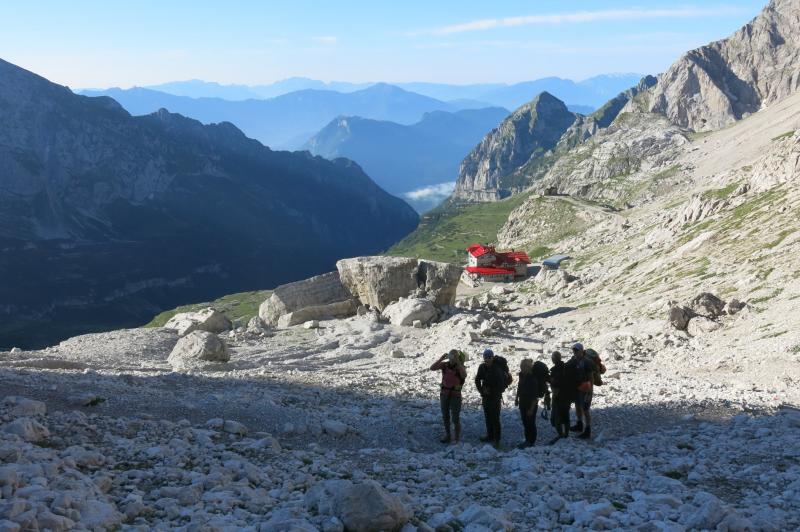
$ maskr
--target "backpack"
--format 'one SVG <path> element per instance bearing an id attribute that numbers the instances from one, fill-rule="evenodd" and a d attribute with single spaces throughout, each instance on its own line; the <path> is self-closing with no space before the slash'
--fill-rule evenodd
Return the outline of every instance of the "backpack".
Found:
<path id="1" fill-rule="evenodd" d="M 540 398 L 544 397 L 547 389 L 547 384 L 550 378 L 549 370 L 546 364 L 541 361 L 536 361 L 533 365 L 533 373 L 537 380 L 537 397 Z"/>
<path id="2" fill-rule="evenodd" d="M 604 385 L 601 375 L 605 373 L 606 369 L 599 355 L 595 350 L 591 349 L 586 349 L 586 356 L 592 361 L 594 368 L 592 372 L 591 378 L 593 385 L 600 386 Z"/>
<path id="3" fill-rule="evenodd" d="M 500 365 L 503 370 L 505 375 L 504 390 L 508 388 L 513 382 L 513 377 L 509 369 L 507 361 L 504 357 L 496 356 L 495 359 L 495 363 Z"/>

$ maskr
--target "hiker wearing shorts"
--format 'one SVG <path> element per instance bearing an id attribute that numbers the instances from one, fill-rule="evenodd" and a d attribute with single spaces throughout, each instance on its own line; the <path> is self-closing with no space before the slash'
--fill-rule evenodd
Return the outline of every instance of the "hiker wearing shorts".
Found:
<path id="1" fill-rule="evenodd" d="M 445 431 L 445 435 L 440 439 L 441 443 L 459 442 L 461 437 L 461 431 L 460 414 L 462 402 L 461 390 L 466 379 L 467 372 L 463 364 L 463 355 L 455 349 L 443 355 L 430 367 L 430 371 L 442 371 L 440 398 L 440 404 Z M 451 420 L 454 428 L 454 439 L 451 435 Z"/>
<path id="2" fill-rule="evenodd" d="M 591 436 L 591 405 L 593 397 L 593 376 L 596 370 L 594 363 L 590 358 L 586 356 L 586 351 L 581 343 L 576 343 L 572 348 L 575 356 L 577 380 L 578 384 L 576 392 L 576 411 L 578 415 L 578 424 L 570 429 L 580 432 L 578 438 L 583 439 L 589 439 Z"/>

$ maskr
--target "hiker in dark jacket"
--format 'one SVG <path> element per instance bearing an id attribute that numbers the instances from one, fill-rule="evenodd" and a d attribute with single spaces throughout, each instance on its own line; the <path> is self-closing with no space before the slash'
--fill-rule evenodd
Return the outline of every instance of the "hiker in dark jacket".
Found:
<path id="1" fill-rule="evenodd" d="M 491 349 L 486 349 L 483 354 L 484 362 L 479 366 L 475 380 L 476 387 L 481 396 L 486 425 L 486 435 L 480 439 L 484 442 L 489 442 L 498 448 L 501 438 L 501 431 L 500 418 L 502 403 L 502 395 L 506 388 L 511 383 L 512 378 L 509 372 L 507 362 L 503 357 L 495 356 Z"/>
<path id="2" fill-rule="evenodd" d="M 467 373 L 458 351 L 454 349 L 448 353 L 441 356 L 439 360 L 430 367 L 430 371 L 442 371 L 442 376 L 440 398 L 440 404 L 445 431 L 445 435 L 440 441 L 444 443 L 452 442 L 450 425 L 452 420 L 455 436 L 454 441 L 459 443 L 461 436 L 460 414 L 462 402 L 462 396 L 461 392 L 463 384 L 466 380 Z"/>
<path id="3" fill-rule="evenodd" d="M 525 441 L 518 445 L 519 448 L 531 447 L 535 445 L 537 435 L 536 418 L 539 397 L 543 395 L 544 390 L 540 390 L 541 384 L 538 377 L 533 373 L 533 361 L 530 359 L 523 359 L 520 366 L 515 403 L 519 408 L 524 430 Z"/>
<path id="4" fill-rule="evenodd" d="M 570 407 L 574 399 L 575 392 L 577 385 L 573 379 L 567 374 L 567 365 L 562 360 L 561 352 L 556 351 L 552 353 L 551 359 L 554 364 L 550 370 L 550 381 L 552 393 L 552 407 L 551 422 L 559 435 L 549 443 L 555 443 L 558 439 L 568 437 L 570 426 Z"/>

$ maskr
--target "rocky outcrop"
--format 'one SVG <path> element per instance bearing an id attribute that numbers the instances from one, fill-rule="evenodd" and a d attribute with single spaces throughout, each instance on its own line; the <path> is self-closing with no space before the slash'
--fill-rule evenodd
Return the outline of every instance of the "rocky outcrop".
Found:
<path id="1" fill-rule="evenodd" d="M 315 320 L 347 317 L 356 313 L 356 305 L 351 294 L 342 283 L 338 272 L 331 272 L 325 274 L 277 287 L 266 301 L 259 307 L 259 316 L 266 325 L 286 327 L 303 323 L 310 320 Z"/>
<path id="2" fill-rule="evenodd" d="M 363 304 L 382 311 L 391 303 L 403 298 L 414 296 L 429 299 L 434 305 L 450 305 L 454 303 L 456 289 L 463 269 L 453 264 L 398 257 L 371 256 L 339 260 L 337 266 L 341 281 L 348 291 Z"/>
<path id="3" fill-rule="evenodd" d="M 416 320 L 423 324 L 427 324 L 436 317 L 437 311 L 435 307 L 429 300 L 425 299 L 412 298 L 410 299 L 402 299 L 389 305 L 384 309 L 383 314 L 393 325 L 406 326 L 412 326 Z"/>
<path id="4" fill-rule="evenodd" d="M 175 314 L 164 326 L 165 328 L 174 329 L 181 337 L 196 330 L 201 330 L 217 334 L 231 329 L 232 325 L 231 321 L 223 314 L 210 307 L 199 311 Z"/>
<path id="5" fill-rule="evenodd" d="M 389 493 L 377 482 L 370 480 L 359 483 L 353 483 L 347 480 L 328 480 L 315 485 L 306 493 L 305 502 L 307 509 L 322 515 L 337 517 L 348 531 L 359 532 L 397 531 L 412 517 L 412 513 L 398 497 Z"/>
<path id="6" fill-rule="evenodd" d="M 671 304 L 668 314 L 668 322 L 675 329 L 688 332 L 689 336 L 697 336 L 714 331 L 722 327 L 719 319 L 726 315 L 733 315 L 741 311 L 746 306 L 738 300 L 734 299 L 727 303 L 715 295 L 708 292 L 702 292 L 684 305 Z"/>
<path id="7" fill-rule="evenodd" d="M 800 5 L 794 0 L 772 0 L 768 6 L 752 21 L 728 38 L 688 52 L 658 77 L 658 83 L 648 95 L 648 110 L 663 114 L 676 124 L 698 131 L 719 129 L 792 93 L 800 87 Z"/>
<path id="8" fill-rule="evenodd" d="M 227 347 L 224 342 L 215 335 L 205 331 L 194 331 L 179 340 L 168 357 L 168 363 L 178 370 L 192 369 L 212 363 L 224 363 L 229 361 L 230 355 Z"/>
<path id="9" fill-rule="evenodd" d="M 800 130 L 793 132 L 788 132 L 780 138 L 774 140 L 770 150 L 753 165 L 752 172 L 749 178 L 750 191 L 757 192 L 765 191 L 779 184 L 800 180 Z"/>
<path id="10" fill-rule="evenodd" d="M 454 197 L 464 200 L 491 201 L 507 196 L 527 184 L 529 179 L 519 177 L 524 166 L 534 164 L 548 152 L 554 149 L 568 129 L 575 123 L 578 115 L 569 111 L 564 103 L 548 93 L 544 92 L 515 111 L 483 139 L 467 156 L 461 164 Z"/>

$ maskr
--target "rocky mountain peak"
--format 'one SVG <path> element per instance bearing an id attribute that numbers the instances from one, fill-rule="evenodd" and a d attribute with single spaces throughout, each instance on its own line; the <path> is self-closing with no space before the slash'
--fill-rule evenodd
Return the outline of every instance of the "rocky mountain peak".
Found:
<path id="1" fill-rule="evenodd" d="M 569 111 L 564 102 L 544 91 L 531 101 L 517 109 L 479 143 L 467 156 L 461 164 L 456 190 L 456 197 L 469 200 L 493 200 L 509 195 L 515 186 L 512 174 L 531 160 L 546 153 L 554 148 L 563 134 L 577 119 L 578 115 Z"/>
<path id="2" fill-rule="evenodd" d="M 726 39 L 714 42 L 686 53 L 659 77 L 658 84 L 652 89 L 647 110 L 665 115 L 675 124 L 698 131 L 719 129 L 789 95 L 800 87 L 800 3 L 793 0 L 773 0 L 756 18 Z"/>

